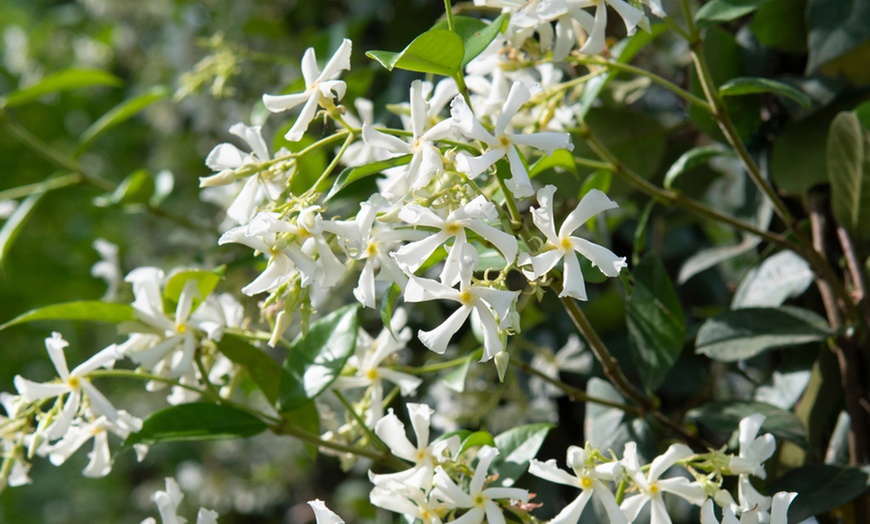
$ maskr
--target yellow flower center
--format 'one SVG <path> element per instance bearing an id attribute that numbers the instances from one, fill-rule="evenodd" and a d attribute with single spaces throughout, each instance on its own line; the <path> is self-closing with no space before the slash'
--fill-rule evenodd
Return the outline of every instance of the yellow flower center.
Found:
<path id="1" fill-rule="evenodd" d="M 567 237 L 564 237 L 560 238 L 560 245 L 561 249 L 566 250 L 572 250 L 573 248 L 573 244 L 570 238 L 570 237 L 565 236 Z"/>
<path id="2" fill-rule="evenodd" d="M 72 389 L 79 389 L 81 386 L 81 381 L 79 377 L 75 376 L 71 376 L 67 381 L 67 385 Z"/>
<path id="3" fill-rule="evenodd" d="M 474 499 L 474 505 L 477 506 L 483 506 L 486 500 L 484 496 L 480 494 L 478 494 Z"/>
<path id="4" fill-rule="evenodd" d="M 445 232 L 451 235 L 456 235 L 462 230 L 462 226 L 456 222 L 452 222 L 445 224 L 444 229 Z"/>
<path id="5" fill-rule="evenodd" d="M 501 147 L 509 147 L 511 144 L 510 140 L 504 135 L 503 135 L 498 138 L 499 143 Z"/>
<path id="6" fill-rule="evenodd" d="M 658 495 L 661 491 L 660 488 L 656 482 L 654 482 L 650 484 L 649 489 L 649 493 L 654 496 Z"/>
<path id="7" fill-rule="evenodd" d="M 378 252 L 378 248 L 377 244 L 373 242 L 369 242 L 366 248 L 365 253 L 367 257 L 371 257 L 377 254 Z"/>
<path id="8" fill-rule="evenodd" d="M 459 300 L 462 304 L 467 306 L 471 304 L 473 300 L 473 296 L 469 290 L 465 290 L 460 293 Z"/>
<path id="9" fill-rule="evenodd" d="M 308 238 L 312 236 L 311 232 L 309 230 L 302 226 L 300 226 L 297 233 L 298 237 L 303 239 Z"/>
<path id="10" fill-rule="evenodd" d="M 592 480 L 588 477 L 585 476 L 580 478 L 580 487 L 585 490 L 592 488 Z"/>
<path id="11" fill-rule="evenodd" d="M 187 325 L 183 323 L 181 323 L 176 326 L 176 331 L 181 334 L 184 334 L 188 329 Z"/>
<path id="12" fill-rule="evenodd" d="M 373 368 L 368 370 L 365 375 L 367 379 L 372 380 L 372 381 L 377 380 L 379 376 L 377 370 Z"/>

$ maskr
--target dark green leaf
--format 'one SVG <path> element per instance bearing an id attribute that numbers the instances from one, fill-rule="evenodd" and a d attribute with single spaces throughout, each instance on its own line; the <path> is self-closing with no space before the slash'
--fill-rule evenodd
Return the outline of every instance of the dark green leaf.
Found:
<path id="1" fill-rule="evenodd" d="M 664 179 L 664 186 L 667 188 L 672 188 L 675 181 L 682 174 L 689 171 L 698 166 L 705 164 L 711 159 L 720 156 L 731 155 L 730 151 L 724 149 L 718 146 L 701 146 L 693 148 L 682 154 L 679 158 L 668 170 Z"/>
<path id="2" fill-rule="evenodd" d="M 778 308 L 748 308 L 730 311 L 706 321 L 698 332 L 696 352 L 722 362 L 731 362 L 750 358 L 770 349 L 822 341 L 831 335 L 831 331 L 825 319 L 810 310 L 786 306 Z"/>
<path id="3" fill-rule="evenodd" d="M 740 420 L 754 414 L 761 414 L 766 417 L 761 429 L 762 433 L 772 433 L 777 437 L 791 441 L 803 447 L 806 446 L 806 432 L 799 418 L 793 413 L 762 402 L 733 400 L 725 400 L 708 403 L 698 408 L 690 410 L 686 415 L 690 420 L 694 420 L 717 432 L 729 434 L 738 429 Z"/>
<path id="4" fill-rule="evenodd" d="M 864 1 L 844 0 L 809 0 L 806 16 L 809 32 L 809 60 L 806 71 L 810 73 L 826 63 L 845 55 L 869 39 L 870 35 L 870 3 Z"/>
<path id="5" fill-rule="evenodd" d="M 272 405 L 276 402 L 283 373 L 282 369 L 274 359 L 263 351 L 250 343 L 241 336 L 233 333 L 224 333 L 217 345 L 219 351 L 230 360 L 244 368 Z"/>
<path id="6" fill-rule="evenodd" d="M 661 383 L 682 352 L 686 330 L 686 324 L 681 304 L 671 281 L 661 260 L 650 251 L 633 270 L 635 285 L 626 303 L 626 322 L 633 359 L 645 386 L 651 391 L 655 391 Z"/>
<path id="7" fill-rule="evenodd" d="M 812 186 L 827 183 L 826 147 L 828 130 L 833 115 L 826 111 L 821 111 L 803 120 L 787 124 L 774 141 L 771 156 L 771 176 L 778 189 L 795 196 L 804 197 Z"/>
<path id="8" fill-rule="evenodd" d="M 20 203 L 12 214 L 8 217 L 0 230 L 0 266 L 4 265 L 7 259 L 10 249 L 29 218 L 32 212 L 45 194 L 45 192 L 32 193 Z"/>
<path id="9" fill-rule="evenodd" d="M 834 214 L 839 224 L 851 233 L 855 239 L 861 241 L 870 238 L 870 230 L 867 226 L 870 222 L 870 130 L 863 127 L 857 115 L 853 112 L 842 112 L 835 117 L 829 130 L 827 152 L 828 177 L 831 184 L 831 203 Z"/>
<path id="10" fill-rule="evenodd" d="M 505 27 L 509 19 L 508 13 L 503 13 L 489 24 L 477 18 L 464 16 L 454 16 L 453 20 L 456 32 L 461 38 L 464 44 L 464 57 L 461 64 L 463 68 L 473 59 L 479 55 L 496 37 Z M 448 22 L 444 20 L 433 25 L 433 29 L 448 29 Z"/>
<path id="11" fill-rule="evenodd" d="M 169 90 L 163 86 L 155 86 L 143 94 L 124 101 L 119 104 L 104 114 L 83 132 L 80 138 L 79 152 L 83 151 L 97 136 L 109 129 L 128 120 L 152 104 L 164 98 L 169 95 Z"/>
<path id="12" fill-rule="evenodd" d="M 769 0 L 712 0 L 700 7 L 695 16 L 696 22 L 700 25 L 704 25 L 730 21 L 751 13 L 758 9 Z"/>
<path id="13" fill-rule="evenodd" d="M 801 91 L 785 83 L 765 78 L 742 77 L 732 79 L 720 86 L 719 91 L 720 95 L 725 96 L 731 96 L 764 93 L 772 93 L 792 99 L 806 109 L 812 105 L 812 101 L 810 97 Z"/>
<path id="14" fill-rule="evenodd" d="M 538 423 L 515 427 L 496 436 L 494 440 L 499 452 L 490 469 L 491 472 L 499 475 L 496 485 L 511 487 L 526 471 L 530 460 L 536 456 L 543 442 L 553 425 L 546 423 Z"/>
<path id="15" fill-rule="evenodd" d="M 324 200 L 327 201 L 349 184 L 360 179 L 381 173 L 385 170 L 396 166 L 407 165 L 410 161 L 413 155 L 408 154 L 386 160 L 369 163 L 362 166 L 350 167 L 345 168 L 339 175 Z"/>
<path id="16" fill-rule="evenodd" d="M 196 269 L 187 269 L 174 272 L 169 277 L 165 285 L 163 294 L 165 311 L 174 311 L 184 287 L 188 281 L 192 279 L 196 281 L 199 293 L 199 297 L 194 297 L 192 311 L 204 300 L 211 294 L 223 276 L 221 272 Z"/>
<path id="17" fill-rule="evenodd" d="M 144 420 L 142 429 L 137 433 L 130 435 L 124 443 L 124 448 L 139 443 L 150 445 L 161 442 L 211 440 L 241 438 L 253 436 L 267 429 L 267 424 L 250 414 L 230 406 L 207 403 L 188 403 L 164 408 L 155 412 Z"/>
<path id="18" fill-rule="evenodd" d="M 600 169 L 595 171 L 584 179 L 581 188 L 579 198 L 580 198 L 591 190 L 593 189 L 597 189 L 605 193 L 609 193 L 613 175 L 612 171 L 604 169 Z M 594 221 L 590 220 L 587 224 L 594 224 Z"/>
<path id="19" fill-rule="evenodd" d="M 728 246 L 723 246 L 705 249 L 700 250 L 686 260 L 680 270 L 677 280 L 678 284 L 683 284 L 695 275 L 718 264 L 736 257 L 755 249 L 760 243 L 760 238 L 752 236 L 746 236 L 739 244 Z"/>
<path id="20" fill-rule="evenodd" d="M 134 308 L 127 304 L 120 304 L 95 301 L 75 301 L 47 306 L 29 311 L 1 325 L 0 330 L 16 325 L 29 322 L 44 320 L 82 320 L 117 323 L 136 320 Z"/>
<path id="21" fill-rule="evenodd" d="M 731 308 L 736 309 L 748 307 L 777 307 L 783 304 L 786 299 L 797 296 L 804 292 L 813 281 L 814 275 L 809 265 L 803 258 L 791 251 L 782 251 L 768 258 L 758 267 L 751 270 L 741 282 L 738 287 L 733 298 Z"/>
<path id="22" fill-rule="evenodd" d="M 300 336 L 294 342 L 283 365 L 284 373 L 279 391 L 278 406 L 280 411 L 288 411 L 298 408 L 316 397 L 327 388 L 340 374 L 348 358 L 354 351 L 356 345 L 358 326 L 356 305 L 350 305 L 337 310 L 313 323 L 304 338 Z"/>
<path id="23" fill-rule="evenodd" d="M 854 112 L 857 116 L 862 125 L 865 129 L 870 130 L 870 101 L 868 101 L 858 105 L 854 110 Z"/>
<path id="24" fill-rule="evenodd" d="M 155 191 L 155 182 L 145 168 L 134 172 L 128 176 L 120 183 L 115 191 L 109 199 L 111 203 L 116 205 L 131 204 L 144 204 L 149 202 Z"/>
<path id="25" fill-rule="evenodd" d="M 288 411 L 281 412 L 282 417 L 295 426 L 299 427 L 313 434 L 320 434 L 320 417 L 315 403 L 312 401 L 304 404 L 296 409 Z"/>
<path id="26" fill-rule="evenodd" d="M 844 467 L 832 465 L 813 464 L 791 470 L 770 485 L 770 493 L 782 491 L 797 492 L 797 496 L 789 507 L 788 522 L 801 522 L 814 516 L 826 513 L 864 494 L 870 487 L 870 467 Z"/>
<path id="27" fill-rule="evenodd" d="M 365 55 L 377 61 L 388 70 L 401 69 L 424 73 L 429 73 L 447 76 L 452 76 L 461 71 L 464 55 L 464 44 L 462 38 L 456 33 L 443 29 L 430 29 L 420 35 L 400 53 L 385 51 L 368 51 Z"/>
<path id="28" fill-rule="evenodd" d="M 770 0 L 757 11 L 750 24 L 750 28 L 757 40 L 765 46 L 781 51 L 798 54 L 807 54 L 807 24 L 805 17 L 807 0 Z"/>
<path id="29" fill-rule="evenodd" d="M 395 340 L 396 336 L 394 332 L 393 332 L 391 323 L 393 314 L 395 310 L 398 300 L 401 295 L 401 290 L 397 284 L 392 284 L 382 298 L 380 310 L 380 314 L 383 325 L 390 333 Z"/>
<path id="30" fill-rule="evenodd" d="M 69 69 L 46 77 L 35 85 L 13 92 L 4 98 L 0 99 L 0 107 L 14 107 L 23 105 L 31 102 L 46 94 L 67 90 L 93 86 L 109 86 L 116 87 L 122 85 L 121 79 L 104 71 L 96 70 L 87 70 Z"/>

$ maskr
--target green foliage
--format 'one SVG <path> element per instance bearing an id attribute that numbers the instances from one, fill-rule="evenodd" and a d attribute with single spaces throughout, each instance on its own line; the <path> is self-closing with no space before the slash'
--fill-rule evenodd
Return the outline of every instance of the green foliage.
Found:
<path id="1" fill-rule="evenodd" d="M 430 73 L 452 77 L 462 69 L 465 47 L 462 37 L 458 34 L 445 29 L 436 28 L 425 32 L 416 38 L 402 52 L 378 51 L 368 51 L 366 55 L 379 63 L 390 72 L 395 68 L 424 73 Z"/>
<path id="2" fill-rule="evenodd" d="M 866 493 L 870 485 L 870 467 L 847 467 L 824 464 L 813 464 L 794 469 L 772 483 L 771 489 L 791 491 L 799 493 L 789 511 L 789 520 L 799 522 L 814 516 L 826 513 Z"/>
<path id="3" fill-rule="evenodd" d="M 62 91 L 82 88 L 99 86 L 118 87 L 122 85 L 122 80 L 104 71 L 96 70 L 69 69 L 48 76 L 36 84 L 13 92 L 0 99 L 0 108 L 13 108 L 31 103 L 45 95 Z"/>
<path id="4" fill-rule="evenodd" d="M 51 305 L 29 311 L 18 316 L 0 326 L 0 330 L 13 326 L 29 322 L 47 320 L 80 320 L 115 323 L 135 320 L 135 310 L 128 304 L 119 304 L 96 301 L 78 301 Z"/>
<path id="5" fill-rule="evenodd" d="M 706 164 L 710 159 L 725 155 L 730 155 L 728 151 L 718 146 L 700 146 L 691 149 L 682 154 L 671 166 L 665 174 L 663 186 L 667 188 L 673 188 L 675 182 L 680 176 L 698 166 Z"/>
<path id="6" fill-rule="evenodd" d="M 690 410 L 687 414 L 688 418 L 697 421 L 715 431 L 726 433 L 734 431 L 741 419 L 750 415 L 758 413 L 766 417 L 760 431 L 771 433 L 778 437 L 791 441 L 801 446 L 806 446 L 805 430 L 799 418 L 793 413 L 765 403 L 749 401 L 733 400 L 724 400 L 708 403 L 701 407 Z"/>
<path id="7" fill-rule="evenodd" d="M 508 486 L 512 485 L 526 472 L 530 460 L 536 457 L 547 435 L 553 427 L 553 424 L 540 423 L 518 426 L 499 434 L 494 437 L 495 445 L 499 450 L 499 454 L 493 462 L 491 469 L 498 477 L 494 484 Z"/>
<path id="8" fill-rule="evenodd" d="M 347 167 L 339 174 L 325 198 L 326 202 L 333 197 L 348 185 L 358 180 L 375 175 L 380 174 L 385 170 L 394 167 L 406 165 L 410 162 L 412 155 L 408 154 L 380 161 L 373 162 L 362 166 Z"/>
<path id="9" fill-rule="evenodd" d="M 721 96 L 730 96 L 765 93 L 771 93 L 790 98 L 805 108 L 809 107 L 812 103 L 811 98 L 799 90 L 785 83 L 765 78 L 740 77 L 731 79 L 719 87 L 719 92 Z"/>
<path id="10" fill-rule="evenodd" d="M 217 345 L 220 352 L 233 362 L 243 367 L 254 382 L 270 403 L 274 404 L 277 400 L 283 375 L 282 369 L 274 359 L 263 351 L 250 343 L 241 336 L 231 333 L 224 333 Z"/>
<path id="11" fill-rule="evenodd" d="M 870 218 L 870 129 L 862 125 L 856 112 L 844 112 L 837 115 L 832 122 L 828 135 L 828 175 L 831 185 L 832 208 L 839 224 L 850 232 L 857 239 L 864 241 L 870 238 L 870 233 L 866 227 Z"/>
<path id="12" fill-rule="evenodd" d="M 268 426 L 261 420 L 244 411 L 226 405 L 202 402 L 172 406 L 156 411 L 145 419 L 141 430 L 129 436 L 124 443 L 124 447 L 140 444 L 150 445 L 163 442 L 184 441 L 218 440 L 249 437 L 265 431 Z"/>
<path id="13" fill-rule="evenodd" d="M 741 17 L 751 13 L 757 10 L 770 0 L 712 0 L 704 5 L 695 13 L 695 19 L 699 25 L 727 22 Z"/>

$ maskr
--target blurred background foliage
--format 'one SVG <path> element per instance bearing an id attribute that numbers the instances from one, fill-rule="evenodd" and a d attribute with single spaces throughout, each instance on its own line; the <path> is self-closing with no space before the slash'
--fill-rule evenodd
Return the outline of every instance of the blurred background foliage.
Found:
<path id="1" fill-rule="evenodd" d="M 113 85 L 61 91 L 0 112 L 0 201 L 9 198 L 7 191 L 75 171 L 84 175 L 77 183 L 45 193 L 3 257 L 0 278 L 0 323 L 35 307 L 72 300 L 100 299 L 106 284 L 88 273 L 99 257 L 91 244 L 98 236 L 119 245 L 123 273 L 141 265 L 214 267 L 234 260 L 233 251 L 216 245 L 220 218 L 199 196 L 198 177 L 209 174 L 203 160 L 214 145 L 229 140 L 227 129 L 236 122 L 264 122 L 261 94 L 275 93 L 297 82 L 299 58 L 310 45 L 324 58 L 344 36 L 355 42 L 347 103 L 359 96 L 374 98 L 375 108 L 406 99 L 410 75 L 385 73 L 362 53 L 370 49 L 400 50 L 441 16 L 444 4 L 425 0 L 307 1 L 82 0 L 78 1 L 6 0 L 0 4 L 0 95 L 19 90 L 68 68 L 106 71 L 119 80 Z M 826 149 L 828 124 L 840 110 L 850 110 L 869 97 L 870 17 L 866 1 L 770 0 L 746 15 L 706 28 L 704 48 L 717 84 L 740 75 L 782 80 L 811 96 L 808 108 L 769 93 L 730 97 L 727 106 L 750 151 L 802 221 L 809 193 L 827 184 Z M 156 511 L 148 498 L 166 475 L 176 475 L 188 495 L 188 507 L 203 505 L 219 510 L 222 522 L 304 522 L 312 519 L 306 508 L 291 504 L 331 494 L 331 508 L 351 521 L 373 517 L 365 480 L 339 481 L 333 459 L 313 461 L 289 439 L 262 437 L 243 442 L 155 447 L 146 464 L 135 464 L 131 454 L 121 455 L 112 476 L 99 480 L 82 479 L 83 455 L 57 469 L 38 459 L 32 472 L 35 485 L 7 490 L 0 499 L 0 523 L 137 522 Z M 621 254 L 654 252 L 663 260 L 688 321 L 687 340 L 691 340 L 704 319 L 727 310 L 739 282 L 770 252 L 723 225 L 699 220 L 678 209 L 656 205 L 647 222 L 641 222 L 648 199 L 620 179 L 576 167 L 540 173 L 541 183 L 558 183 L 563 195 L 579 195 L 590 187 L 608 188 L 621 209 L 598 227 L 599 235 L 613 234 L 613 250 Z M 642 177 L 660 185 L 670 168 L 687 149 L 722 138 L 712 120 L 685 107 L 673 93 L 636 77 L 616 77 L 585 121 L 617 156 Z M 807 375 L 819 354 L 818 345 L 788 353 L 768 352 L 753 361 L 757 374 L 710 361 L 687 348 L 657 391 L 667 407 L 683 411 L 713 398 L 758 399 L 758 390 L 773 383 L 775 370 Z M 71 343 L 69 361 L 77 363 L 114 340 L 114 328 L 72 323 L 34 323 L 5 330 L 0 348 L 0 391 L 11 391 L 15 373 L 39 381 L 53 376 L 42 340 L 56 329 Z M 754 222 L 761 199 L 731 157 L 693 166 L 673 184 L 678 191 Z M 636 377 L 625 327 L 625 299 L 620 282 L 595 286 L 584 309 L 632 378 Z M 473 371 L 463 400 L 469 408 L 467 422 L 501 430 L 513 412 L 502 408 L 501 419 L 479 417 L 497 405 L 523 412 L 521 382 L 498 386 L 490 368 Z M 690 73 L 686 45 L 667 33 L 644 48 L 632 62 L 702 95 L 697 80 Z M 562 346 L 572 330 L 557 301 L 547 298 L 523 319 L 528 337 L 554 349 Z M 559 401 L 560 430 L 554 431 L 541 459 L 560 457 L 566 446 L 595 436 L 582 431 L 588 415 L 574 403 Z M 122 102 L 141 96 L 154 97 L 147 109 L 82 145 L 82 136 L 103 115 Z M 836 392 L 825 409 L 826 423 L 810 433 L 810 444 L 825 450 L 843 401 Z M 636 420 L 612 429 L 652 447 L 656 428 Z M 822 312 L 815 289 L 797 292 L 789 303 Z M 236 291 L 249 275 L 231 268 L 221 290 Z M 602 397 L 610 394 L 605 383 L 574 381 Z M 265 137 L 280 136 L 275 117 L 266 123 Z M 109 396 L 123 396 L 126 384 L 109 384 Z M 137 415 L 151 410 L 119 402 Z M 679 12 L 675 2 L 664 2 L 668 12 Z M 122 289 L 120 301 L 131 299 L 130 289 Z M 579 139 L 574 153 L 586 156 Z M 772 230 L 784 229 L 774 218 Z"/>

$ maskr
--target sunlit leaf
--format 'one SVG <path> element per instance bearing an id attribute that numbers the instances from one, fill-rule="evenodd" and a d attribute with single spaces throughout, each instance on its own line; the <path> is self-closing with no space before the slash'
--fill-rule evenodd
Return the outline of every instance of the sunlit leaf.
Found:
<path id="1" fill-rule="evenodd" d="M 829 129 L 827 155 L 828 175 L 831 185 L 831 203 L 834 214 L 839 224 L 847 230 L 858 240 L 870 239 L 870 231 L 867 226 L 870 222 L 870 130 L 863 127 L 857 115 L 853 112 L 842 112 L 835 117 Z"/>
<path id="2" fill-rule="evenodd" d="M 443 29 L 430 29 L 417 37 L 402 52 L 378 51 L 368 51 L 365 55 L 379 62 L 382 66 L 391 71 L 395 68 L 424 73 L 429 73 L 447 76 L 452 76 L 460 71 L 463 63 L 464 53 L 464 44 L 462 38 L 456 33 Z"/>
<path id="3" fill-rule="evenodd" d="M 809 265 L 803 258 L 791 251 L 782 251 L 763 261 L 760 265 L 749 272 L 740 283 L 734 295 L 731 308 L 736 309 L 748 307 L 777 307 L 783 304 L 786 299 L 797 296 L 804 292 L 813 281 L 814 275 Z"/>
<path id="4" fill-rule="evenodd" d="M 17 107 L 35 101 L 40 97 L 47 94 L 62 91 L 94 86 L 106 86 L 117 87 L 123 84 L 121 79 L 104 71 L 97 70 L 69 69 L 48 76 L 36 84 L 13 92 L 4 98 L 0 98 L 0 107 Z"/>
<path id="5" fill-rule="evenodd" d="M 0 326 L 0 330 L 16 325 L 35 321 L 48 320 L 79 320 L 117 323 L 135 320 L 135 311 L 129 304 L 121 304 L 96 301 L 76 301 L 47 306 L 26 312 Z"/>
<path id="6" fill-rule="evenodd" d="M 385 170 L 390 168 L 408 164 L 413 156 L 408 154 L 386 160 L 373 162 L 365 165 L 345 168 L 339 175 L 325 198 L 327 201 L 344 188 L 353 182 L 364 178 L 382 173 Z"/>
<path id="7" fill-rule="evenodd" d="M 233 333 L 224 333 L 217 345 L 219 351 L 230 360 L 245 369 L 253 381 L 263 393 L 270 403 L 276 403 L 283 372 L 279 364 L 270 356 L 260 349 L 250 343 L 242 337 Z"/>
<path id="8" fill-rule="evenodd" d="M 758 9 L 769 0 L 712 0 L 703 5 L 697 12 L 695 16 L 696 22 L 700 25 L 731 21 L 751 13 Z"/>
<path id="9" fill-rule="evenodd" d="M 16 208 L 12 215 L 8 217 L 0 230 L 0 266 L 4 265 L 7 259 L 10 249 L 37 205 L 45 194 L 45 192 L 39 192 L 30 195 L 23 200 Z"/>
<path id="10" fill-rule="evenodd" d="M 187 282 L 192 279 L 196 280 L 199 296 L 194 297 L 192 310 L 195 310 L 198 305 L 210 295 L 223 277 L 222 272 L 218 270 L 213 271 L 197 269 L 184 269 L 172 273 L 169 277 L 164 287 L 163 296 L 166 310 L 173 311 Z"/>
<path id="11" fill-rule="evenodd" d="M 804 447 L 806 446 L 806 432 L 799 418 L 793 413 L 768 404 L 752 401 L 730 400 L 712 402 L 691 410 L 686 414 L 687 418 L 698 422 L 717 432 L 729 434 L 737 429 L 741 419 L 754 414 L 761 414 L 766 417 L 759 433 L 771 433 L 780 438 L 788 440 Z"/>
<path id="12" fill-rule="evenodd" d="M 478 18 L 463 16 L 453 16 L 455 32 L 461 37 L 464 44 L 464 57 L 461 64 L 463 68 L 473 59 L 479 55 L 494 40 L 498 34 L 504 30 L 509 19 L 509 13 L 503 13 L 489 24 Z M 449 25 L 446 19 L 433 25 L 433 29 L 448 29 Z"/>
<path id="13" fill-rule="evenodd" d="M 526 472 L 530 460 L 536 457 L 543 442 L 553 425 L 546 423 L 538 423 L 515 427 L 494 437 L 495 444 L 499 451 L 499 455 L 495 458 L 490 469 L 492 473 L 498 474 L 498 478 L 493 484 L 510 487 Z"/>
<path id="14" fill-rule="evenodd" d="M 80 141 L 79 152 L 83 151 L 96 137 L 115 126 L 128 120 L 152 104 L 168 96 L 170 92 L 165 86 L 156 86 L 142 94 L 124 101 L 119 104 L 104 114 L 83 132 L 79 140 Z"/>

